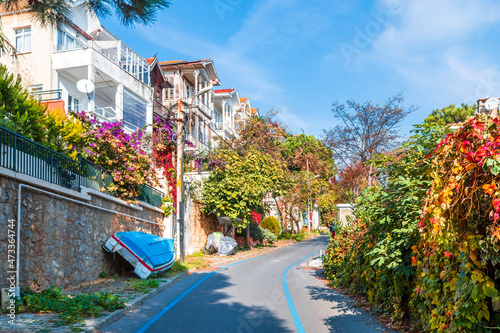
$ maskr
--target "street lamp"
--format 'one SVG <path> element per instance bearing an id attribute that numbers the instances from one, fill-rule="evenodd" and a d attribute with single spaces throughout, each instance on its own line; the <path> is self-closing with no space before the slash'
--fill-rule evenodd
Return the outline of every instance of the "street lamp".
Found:
<path id="1" fill-rule="evenodd" d="M 183 126 L 184 121 L 180 121 L 179 124 L 177 140 L 177 211 L 177 235 L 176 235 L 178 247 L 180 254 L 180 260 L 182 264 L 184 261 L 184 212 L 185 207 L 184 188 L 184 152 L 186 137 L 186 132 Z M 188 119 L 187 123 L 188 131 L 191 129 L 191 114 L 194 98 L 213 89 L 211 84 L 206 87 L 198 91 L 191 99 L 190 107 L 188 115 Z M 179 116 L 181 116 L 182 108 L 182 104 L 180 100 L 178 102 Z"/>

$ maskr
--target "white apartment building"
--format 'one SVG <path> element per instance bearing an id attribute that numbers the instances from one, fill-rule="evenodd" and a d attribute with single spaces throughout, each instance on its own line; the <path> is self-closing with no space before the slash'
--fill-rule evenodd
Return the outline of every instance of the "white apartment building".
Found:
<path id="1" fill-rule="evenodd" d="M 220 137 L 224 138 L 226 140 L 233 136 L 235 137 L 239 136 L 237 130 L 242 126 L 244 126 L 246 120 L 252 116 L 252 110 L 249 98 L 248 97 L 240 98 L 237 89 L 222 89 L 218 90 L 214 90 L 215 98 L 215 103 L 212 118 L 212 126 Z"/>
<path id="2" fill-rule="evenodd" d="M 0 63 L 5 64 L 12 73 L 21 74 L 24 83 L 32 93 L 51 105 L 66 110 L 94 112 L 103 121 L 123 120 L 127 129 L 132 131 L 152 123 L 153 115 L 152 83 L 150 64 L 100 24 L 99 18 L 88 12 L 82 0 L 69 1 L 71 8 L 71 20 L 66 20 L 57 27 L 42 27 L 23 12 L 0 12 L 3 28 L 3 32 L 18 51 L 17 57 L 6 53 L 0 57 Z"/>
<path id="3" fill-rule="evenodd" d="M 189 140 L 195 145 L 195 149 L 202 149 L 209 145 L 212 139 L 212 134 L 210 128 L 211 117 L 214 106 L 214 94 L 212 89 L 204 93 L 200 94 L 198 93 L 205 88 L 220 85 L 220 81 L 212 60 L 208 59 L 201 60 L 185 61 L 184 60 L 160 62 L 160 66 L 164 76 L 173 87 L 166 90 L 163 100 L 163 105 L 170 107 L 178 114 L 178 102 L 180 101 L 184 112 L 191 110 L 192 119 L 189 134 Z"/>

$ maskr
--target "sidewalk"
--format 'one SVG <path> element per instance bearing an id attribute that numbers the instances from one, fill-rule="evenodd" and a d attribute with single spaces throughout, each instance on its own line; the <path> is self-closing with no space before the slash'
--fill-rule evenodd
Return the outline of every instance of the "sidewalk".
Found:
<path id="1" fill-rule="evenodd" d="M 160 285 L 157 289 L 152 289 L 145 293 L 134 291 L 127 287 L 126 278 L 99 279 L 76 288 L 65 290 L 67 294 L 74 295 L 86 292 L 96 292 L 108 290 L 112 293 L 120 295 L 125 301 L 125 308 L 111 312 L 102 312 L 100 317 L 88 318 L 79 323 L 69 325 L 61 326 L 58 314 L 17 314 L 15 318 L 16 327 L 14 327 L 7 322 L 11 319 L 5 314 L 0 314 L 0 332 L 52 332 L 56 333 L 69 332 L 95 332 L 115 321 L 122 317 L 132 310 L 166 289 L 180 279 L 197 269 L 193 268 L 187 271 L 168 278 L 159 278 Z M 218 266 L 235 261 L 239 261 L 264 254 L 278 249 L 298 243 L 291 240 L 283 240 L 277 242 L 274 246 L 262 247 L 257 247 L 250 249 L 241 249 L 234 255 L 225 257 L 216 255 L 200 257 L 205 261 L 208 261 L 209 266 L 200 270 L 211 270 Z"/>

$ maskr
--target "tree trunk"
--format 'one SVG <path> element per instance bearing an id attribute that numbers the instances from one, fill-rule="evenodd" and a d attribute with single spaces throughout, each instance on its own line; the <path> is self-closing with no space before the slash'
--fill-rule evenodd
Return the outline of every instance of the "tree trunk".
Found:
<path id="1" fill-rule="evenodd" d="M 372 178 L 373 166 L 371 163 L 368 170 L 368 175 L 367 188 L 370 188 L 372 185 Z"/>
<path id="2" fill-rule="evenodd" d="M 246 231 L 246 242 L 249 247 L 252 248 L 250 238 L 250 222 L 247 226 Z"/>

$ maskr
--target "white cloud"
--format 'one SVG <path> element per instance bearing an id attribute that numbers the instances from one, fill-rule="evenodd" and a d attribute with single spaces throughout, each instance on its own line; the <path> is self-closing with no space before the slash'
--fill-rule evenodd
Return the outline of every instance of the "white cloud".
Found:
<path id="1" fill-rule="evenodd" d="M 256 2 L 248 12 L 239 29 L 223 43 L 209 41 L 201 32 L 199 36 L 188 32 L 183 25 L 186 22 L 171 21 L 166 25 L 160 22 L 153 28 L 143 28 L 142 35 L 151 42 L 164 48 L 185 55 L 186 59 L 212 58 L 220 76 L 223 88 L 237 88 L 242 96 L 248 96 L 253 103 L 271 107 L 280 104 L 283 112 L 279 117 L 294 129 L 311 127 L 307 124 L 313 119 L 303 119 L 290 103 L 289 94 L 294 94 L 294 91 L 288 91 L 280 85 L 279 72 L 284 70 L 283 62 L 287 63 L 291 55 L 322 39 L 321 34 L 325 32 L 330 24 L 331 16 L 336 13 L 344 13 L 348 8 L 344 1 L 336 0 L 320 4 L 307 4 L 299 0 L 262 0 Z M 285 70 L 293 71 L 295 65 Z"/>
<path id="2" fill-rule="evenodd" d="M 486 34 L 492 35 L 500 22 L 500 18 L 497 14 L 500 8 L 500 4 L 486 0 L 469 1 L 461 0 L 454 1 L 450 0 L 420 0 L 401 3 L 400 11 L 392 17 L 391 21 L 380 34 L 374 38 L 372 49 L 361 56 L 361 62 L 365 64 L 375 62 L 381 64 L 398 77 L 407 88 L 438 103 L 466 103 L 473 104 L 477 98 L 500 94 L 500 85 L 493 77 L 500 77 L 498 68 L 493 65 L 497 60 L 498 47 L 482 36 Z M 380 4 L 382 8 L 387 1 L 381 0 Z"/>

